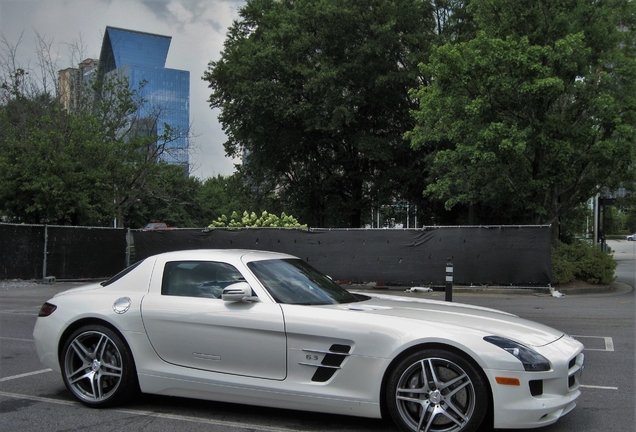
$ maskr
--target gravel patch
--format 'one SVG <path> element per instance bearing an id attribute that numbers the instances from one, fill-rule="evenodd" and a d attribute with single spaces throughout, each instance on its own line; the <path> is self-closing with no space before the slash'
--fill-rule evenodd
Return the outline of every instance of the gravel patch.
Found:
<path id="1" fill-rule="evenodd" d="M 33 281 L 26 281 L 19 279 L 8 279 L 4 280 L 0 280 L 0 289 L 10 289 L 30 287 L 37 285 L 37 282 Z"/>

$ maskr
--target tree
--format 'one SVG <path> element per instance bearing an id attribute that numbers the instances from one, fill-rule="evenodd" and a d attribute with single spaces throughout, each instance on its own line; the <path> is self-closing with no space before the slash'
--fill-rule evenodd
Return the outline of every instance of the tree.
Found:
<path id="1" fill-rule="evenodd" d="M 445 43 L 456 43 L 473 39 L 476 35 L 477 27 L 472 15 L 469 11 L 471 0 L 432 0 L 433 14 L 435 25 L 434 31 L 437 36 L 436 45 L 441 45 Z"/>
<path id="2" fill-rule="evenodd" d="M 92 100 L 89 105 L 71 112 L 66 111 L 55 96 L 45 92 L 32 96 L 20 92 L 20 72 L 11 84 L 4 85 L 5 90 L 10 89 L 14 94 L 0 110 L 2 152 L 0 156 L 0 206 L 7 217 L 19 222 L 82 225 L 109 225 L 114 218 L 122 228 L 127 214 L 136 200 L 152 192 L 160 169 L 157 160 L 173 137 L 169 127 L 161 137 L 153 134 L 152 118 L 142 118 L 137 114 L 144 102 L 137 97 L 137 89 L 130 89 L 126 80 L 112 80 L 100 88 L 102 97 Z"/>
<path id="3" fill-rule="evenodd" d="M 227 155 L 243 157 L 244 176 L 255 187 L 267 186 L 278 194 L 286 210 L 311 226 L 359 227 L 375 205 L 392 204 L 395 200 L 420 198 L 419 192 L 414 198 L 396 175 L 414 155 L 402 135 L 414 126 L 408 111 L 416 107 L 407 92 L 419 82 L 418 63 L 425 59 L 430 45 L 438 36 L 430 2 L 418 0 L 379 1 L 327 0 L 250 0 L 240 11 L 240 19 L 230 28 L 221 59 L 210 63 L 204 77 L 212 90 L 210 106 L 222 110 L 219 118 L 228 137 L 225 147 Z M 401 175 L 422 180 L 423 168 L 416 166 Z"/>
<path id="4" fill-rule="evenodd" d="M 94 91 L 85 103 L 85 107 L 79 111 L 91 113 L 102 128 L 99 132 L 100 152 L 106 174 L 106 184 L 112 191 L 112 212 L 118 223 L 118 227 L 123 227 L 128 214 L 135 202 L 143 197 L 156 191 L 156 182 L 162 171 L 170 176 L 170 172 L 164 169 L 157 163 L 162 155 L 169 151 L 169 143 L 173 141 L 181 131 L 173 131 L 169 125 L 165 124 L 161 135 L 157 135 L 157 124 L 161 107 L 155 107 L 152 111 L 148 111 L 147 102 L 142 95 L 145 82 L 138 83 L 136 87 L 130 85 L 127 78 L 115 75 L 100 77 L 93 85 Z M 186 175 L 180 167 L 182 177 Z"/>
<path id="5" fill-rule="evenodd" d="M 151 106 L 143 96 L 144 81 L 131 86 L 127 79 L 114 74 L 96 79 L 87 85 L 82 103 L 69 111 L 62 106 L 56 86 L 51 85 L 57 68 L 50 54 L 51 43 L 38 36 L 38 58 L 41 69 L 40 79 L 34 71 L 21 68 L 15 61 L 17 47 L 0 38 L 5 51 L 0 56 L 0 164 L 0 212 L 12 222 L 109 226 L 115 219 L 118 227 L 123 227 L 126 220 L 133 220 L 133 206 L 142 199 L 162 196 L 161 186 L 173 186 L 174 170 L 167 169 L 157 162 L 162 155 L 170 151 L 169 144 L 179 135 L 189 131 L 175 131 L 165 124 L 161 135 L 156 135 L 162 107 Z M 180 213 L 179 222 L 189 219 Z M 183 169 L 179 167 L 180 176 L 186 177 Z"/>
<path id="6" fill-rule="evenodd" d="M 246 180 L 240 168 L 234 174 L 227 176 L 219 176 L 206 179 L 202 184 L 197 194 L 197 206 L 201 211 L 200 220 L 205 222 L 202 226 L 207 226 L 214 220 L 223 215 L 230 215 L 234 212 L 254 211 L 260 214 L 264 211 L 271 213 L 282 213 L 280 201 L 276 195 L 269 193 L 268 189 L 254 189 Z"/>
<path id="7" fill-rule="evenodd" d="M 141 228 L 149 222 L 158 221 L 165 222 L 170 226 L 185 228 L 190 227 L 206 227 L 210 219 L 202 208 L 202 204 L 198 199 L 202 184 L 198 178 L 184 176 L 183 170 L 180 166 L 167 163 L 163 161 L 159 161 L 150 176 L 146 178 L 145 188 L 138 194 L 125 214 L 124 226 L 135 228 Z"/>
<path id="8" fill-rule="evenodd" d="M 518 223 L 553 224 L 556 241 L 560 216 L 584 202 L 605 186 L 613 188 L 633 178 L 636 113 L 636 69 L 634 29 L 634 3 L 627 0 L 609 0 L 591 3 L 583 0 L 530 0 L 511 2 L 503 0 L 474 0 L 469 4 L 479 28 L 477 36 L 468 42 L 450 43 L 435 49 L 429 62 L 421 68 L 430 85 L 420 87 L 413 93 L 421 102 L 415 114 L 417 125 L 408 135 L 414 148 L 427 148 L 431 153 L 431 183 L 425 190 L 426 195 L 444 200 L 446 208 L 470 206 L 482 211 L 481 223 Z"/>
<path id="9" fill-rule="evenodd" d="M 11 220 L 29 223 L 40 223 L 75 224 L 103 222 L 102 214 L 106 206 L 95 186 L 99 182 L 100 168 L 99 161 L 93 157 L 96 144 L 94 137 L 96 123 L 83 116 L 71 116 L 62 107 L 56 97 L 54 56 L 50 55 L 51 42 L 37 35 L 39 76 L 33 70 L 22 68 L 16 59 L 21 37 L 16 45 L 12 45 L 1 35 L 0 44 L 4 48 L 0 54 L 0 212 Z"/>
<path id="10" fill-rule="evenodd" d="M 55 99 L 45 92 L 35 96 L 28 96 L 20 91 L 24 71 L 18 71 L 12 83 L 3 83 L 3 89 L 10 94 L 0 109 L 0 211 L 13 220 L 29 223 L 73 224 L 105 223 L 103 214 L 108 206 L 98 188 L 104 173 L 101 163 L 97 156 L 99 144 L 95 137 L 99 127 L 90 117 L 69 115 Z"/>

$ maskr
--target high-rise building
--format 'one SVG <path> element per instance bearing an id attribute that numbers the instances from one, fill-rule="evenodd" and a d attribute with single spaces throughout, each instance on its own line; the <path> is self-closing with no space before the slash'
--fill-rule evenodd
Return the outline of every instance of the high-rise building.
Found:
<path id="1" fill-rule="evenodd" d="M 86 92 L 92 92 L 91 86 L 92 80 L 97 70 L 98 64 L 98 60 L 94 59 L 86 59 L 79 63 L 78 68 L 67 68 L 58 72 L 59 95 L 62 104 L 66 110 L 71 111 L 79 108 L 83 97 L 89 96 Z"/>
<path id="2" fill-rule="evenodd" d="M 142 95 L 146 102 L 142 109 L 147 115 L 138 122 L 141 128 L 147 129 L 152 125 L 151 133 L 155 133 L 160 136 L 164 134 L 167 124 L 175 138 L 167 143 L 161 159 L 169 163 L 181 166 L 185 173 L 189 173 L 189 89 L 190 75 L 189 71 L 166 68 L 165 64 L 172 37 L 111 27 L 107 26 L 104 34 L 99 61 L 99 75 L 106 77 L 113 74 L 127 78 L 131 88 L 135 89 L 143 82 Z"/>

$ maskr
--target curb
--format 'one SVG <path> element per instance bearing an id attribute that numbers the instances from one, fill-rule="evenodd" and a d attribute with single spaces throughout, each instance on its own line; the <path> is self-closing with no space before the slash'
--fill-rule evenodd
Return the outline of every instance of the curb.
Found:
<path id="1" fill-rule="evenodd" d="M 499 286 L 487 287 L 477 287 L 453 286 L 453 294 L 486 294 L 509 295 L 552 295 L 550 287 L 503 287 Z M 633 290 L 631 286 L 621 282 L 613 282 L 612 284 L 606 285 L 599 285 L 580 287 L 569 287 L 563 288 L 555 287 L 554 290 L 559 292 L 564 295 L 574 295 L 597 294 L 616 292 L 618 291 L 629 292 Z M 374 292 L 378 293 L 387 292 L 394 294 L 402 293 L 408 295 L 405 291 L 410 287 L 403 286 L 375 286 L 351 284 L 343 286 L 349 291 L 368 292 Z M 431 293 L 444 293 L 445 289 L 437 286 Z"/>
<path id="2" fill-rule="evenodd" d="M 602 285 L 586 287 L 575 287 L 558 289 L 564 294 L 574 295 L 589 294 L 593 294 L 615 292 L 630 292 L 634 289 L 632 286 L 622 282 L 614 282 L 609 285 Z"/>

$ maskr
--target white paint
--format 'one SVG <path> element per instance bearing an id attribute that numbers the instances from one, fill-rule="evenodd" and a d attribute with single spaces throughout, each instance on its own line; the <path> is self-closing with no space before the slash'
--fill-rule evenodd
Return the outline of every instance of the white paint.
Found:
<path id="1" fill-rule="evenodd" d="M 605 348 L 603 349 L 598 349 L 586 348 L 583 350 L 588 351 L 602 351 L 613 352 L 614 350 L 614 346 L 612 337 L 589 336 L 575 336 L 573 335 L 572 337 L 578 340 L 587 338 L 590 339 L 592 338 L 597 339 L 603 339 L 605 344 Z"/>
<path id="2" fill-rule="evenodd" d="M 270 427 L 252 424 L 209 419 L 190 416 L 186 416 L 138 410 L 113 409 L 109 412 L 115 412 L 132 415 L 187 422 L 208 425 L 221 426 L 242 429 L 247 429 L 255 431 L 272 432 L 303 432 L 302 430 L 296 429 L 289 429 L 278 427 Z M 81 406 L 79 402 L 71 401 L 67 401 L 50 398 L 5 392 L 0 391 L 0 397 L 4 397 L 48 403 L 69 406 Z"/>
<path id="3" fill-rule="evenodd" d="M 49 368 L 38 371 L 36 371 L 28 373 L 21 374 L 3 378 L 0 378 L 0 382 L 1 382 L 22 378 L 27 377 L 44 373 L 50 372 L 53 370 Z"/>

